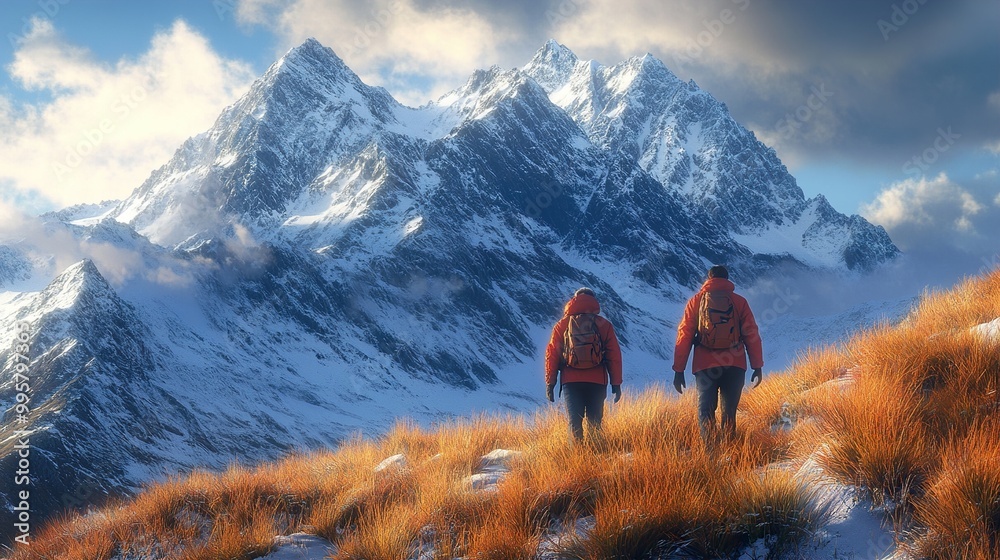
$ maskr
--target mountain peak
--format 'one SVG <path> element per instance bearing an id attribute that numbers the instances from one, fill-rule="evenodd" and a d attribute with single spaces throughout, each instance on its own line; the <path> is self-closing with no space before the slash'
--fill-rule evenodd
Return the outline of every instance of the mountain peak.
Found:
<path id="1" fill-rule="evenodd" d="M 373 135 L 395 122 L 398 104 L 386 90 L 367 85 L 329 48 L 310 38 L 270 66 L 263 76 L 254 82 L 247 93 L 222 113 L 211 129 L 186 143 L 165 167 L 154 172 L 145 183 L 116 209 L 112 217 L 128 224 L 155 243 L 173 247 L 195 236 L 214 236 L 219 227 L 235 220 L 251 227 L 267 224 L 297 198 L 327 165 L 362 151 Z M 214 208 L 210 211 L 189 212 L 180 208 Z"/>
<path id="2" fill-rule="evenodd" d="M 650 53 L 647 53 L 640 58 L 640 64 L 644 67 L 649 67 L 657 69 L 661 69 L 669 71 L 665 64 L 658 58 Z"/>
<path id="3" fill-rule="evenodd" d="M 323 50 L 327 48 L 316 39 L 313 37 L 308 37 L 300 46 L 295 49 L 318 49 Z"/>
<path id="4" fill-rule="evenodd" d="M 66 268 L 55 280 L 58 281 L 72 281 L 88 283 L 96 282 L 104 282 L 104 279 L 96 266 L 91 259 L 84 259 Z"/>
<path id="5" fill-rule="evenodd" d="M 85 259 L 68 267 L 49 284 L 42 293 L 42 297 L 51 307 L 66 308 L 74 307 L 79 300 L 90 299 L 115 293 L 93 262 L 89 259 Z"/>
<path id="6" fill-rule="evenodd" d="M 640 83 L 644 80 L 650 80 L 659 86 L 666 85 L 673 87 L 682 82 L 660 59 L 649 53 L 642 56 L 635 56 L 611 68 L 612 73 L 621 75 L 622 77 L 631 76 L 629 83 Z"/>
<path id="7" fill-rule="evenodd" d="M 303 43 L 289 50 L 283 58 L 310 57 L 331 57 L 340 60 L 333 50 L 327 47 L 314 38 L 312 37 L 306 39 Z"/>
<path id="8" fill-rule="evenodd" d="M 313 38 L 309 38 L 300 45 L 291 49 L 271 66 L 261 78 L 251 88 L 249 95 L 243 98 L 256 105 L 259 100 L 273 101 L 284 100 L 278 104 L 299 103 L 302 95 L 313 98 L 313 104 L 341 97 L 347 89 L 364 90 L 369 89 L 356 74 L 334 51 Z M 282 94 L 274 95 L 277 90 L 282 90 Z"/>
<path id="9" fill-rule="evenodd" d="M 312 71 L 317 71 L 323 74 L 330 74 L 334 69 L 339 73 L 345 72 L 354 77 L 354 73 L 332 49 L 325 46 L 315 39 L 310 37 L 300 45 L 291 49 L 271 67 L 275 69 L 288 71 L 294 69 Z"/>
<path id="10" fill-rule="evenodd" d="M 579 61 L 578 57 L 567 47 L 550 38 L 535 54 L 531 60 L 522 70 L 533 78 L 547 91 L 552 91 L 569 80 Z"/>
<path id="11" fill-rule="evenodd" d="M 574 63 L 579 60 L 573 51 L 566 46 L 558 42 L 554 39 L 549 39 L 536 53 L 533 59 L 538 59 L 552 61 L 558 61 Z"/>

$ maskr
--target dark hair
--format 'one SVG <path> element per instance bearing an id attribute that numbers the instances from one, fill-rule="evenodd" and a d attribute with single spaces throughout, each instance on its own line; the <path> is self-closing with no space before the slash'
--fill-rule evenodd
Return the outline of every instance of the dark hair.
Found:
<path id="1" fill-rule="evenodd" d="M 728 271 L 726 267 L 721 265 L 715 265 L 710 268 L 708 272 L 708 279 L 717 278 L 728 279 L 729 275 Z"/>
<path id="2" fill-rule="evenodd" d="M 577 289 L 575 293 L 574 292 L 574 297 L 579 295 L 581 294 L 585 294 L 593 297 L 597 297 L 596 296 L 595 292 L 591 289 L 586 287 L 582 287 L 578 289 Z"/>

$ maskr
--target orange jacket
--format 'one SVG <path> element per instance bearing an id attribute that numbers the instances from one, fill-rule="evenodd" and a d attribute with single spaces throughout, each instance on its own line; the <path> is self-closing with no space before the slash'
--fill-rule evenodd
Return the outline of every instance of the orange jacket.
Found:
<path id="1" fill-rule="evenodd" d="M 576 382 L 588 382 L 607 385 L 609 376 L 611 385 L 622 385 L 622 358 L 618 340 L 611 322 L 600 316 L 596 317 L 596 324 L 605 350 L 605 361 L 603 365 L 586 369 L 579 369 L 561 364 L 565 334 L 570 316 L 583 313 L 600 314 L 600 306 L 596 298 L 587 294 L 579 294 L 571 299 L 565 306 L 564 317 L 555 324 L 546 350 L 545 363 L 545 379 L 547 386 L 556 384 L 558 374 L 561 372 L 561 384 Z"/>
<path id="2" fill-rule="evenodd" d="M 711 278 L 702 286 L 701 290 L 690 299 L 685 308 L 683 317 L 678 326 L 674 357 L 673 371 L 681 372 L 685 370 L 692 345 L 695 345 L 692 371 L 697 372 L 721 366 L 734 366 L 747 369 L 747 353 L 750 358 L 750 366 L 755 369 L 763 367 L 762 343 L 754 316 L 745 298 L 735 293 L 731 295 L 735 313 L 739 320 L 743 342 L 733 349 L 713 350 L 695 344 L 695 334 L 697 330 L 700 301 L 704 293 L 710 291 L 734 291 L 735 285 L 727 279 Z"/>

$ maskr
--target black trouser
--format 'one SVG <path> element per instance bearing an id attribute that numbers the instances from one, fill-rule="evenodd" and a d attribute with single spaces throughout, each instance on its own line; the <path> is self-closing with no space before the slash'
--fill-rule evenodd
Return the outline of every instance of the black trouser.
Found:
<path id="1" fill-rule="evenodd" d="M 723 434 L 728 438 L 733 438 L 736 433 L 736 414 L 745 380 L 746 370 L 742 368 L 733 366 L 723 366 L 695 372 L 696 384 L 698 392 L 698 401 L 701 435 L 704 441 L 710 442 L 716 431 L 716 411 L 721 393 L 722 414 L 721 425 Z"/>
<path id="2" fill-rule="evenodd" d="M 602 384 L 585 382 L 571 382 L 563 385 L 562 389 L 565 399 L 571 432 L 576 441 L 580 441 L 584 438 L 583 423 L 585 417 L 593 430 L 600 430 L 602 421 L 606 394 L 606 385 Z"/>

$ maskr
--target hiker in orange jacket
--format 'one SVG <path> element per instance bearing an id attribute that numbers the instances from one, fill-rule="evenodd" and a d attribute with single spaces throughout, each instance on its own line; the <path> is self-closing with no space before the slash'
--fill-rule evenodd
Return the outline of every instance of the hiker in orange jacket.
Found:
<path id="1" fill-rule="evenodd" d="M 762 344 L 755 319 L 746 299 L 734 292 L 735 286 L 728 278 L 728 270 L 723 266 L 712 266 L 700 291 L 688 301 L 681 321 L 678 326 L 673 365 L 675 389 L 681 394 L 686 386 L 684 372 L 692 346 L 694 346 L 693 369 L 698 391 L 699 418 L 702 438 L 707 444 L 713 444 L 716 432 L 716 413 L 721 393 L 722 415 L 721 423 L 723 434 L 730 439 L 736 435 L 736 413 L 745 381 L 748 353 L 753 373 L 751 380 L 756 388 L 762 380 L 763 357 Z M 731 309 L 709 311 L 709 306 L 702 307 L 703 299 L 713 297 L 710 301 L 731 303 Z M 723 348 L 707 340 L 701 340 L 701 336 L 722 339 Z"/>
<path id="2" fill-rule="evenodd" d="M 561 381 L 561 393 L 564 393 L 571 432 L 576 442 L 583 441 L 583 421 L 585 417 L 593 430 L 600 430 L 609 377 L 616 403 L 621 399 L 622 369 L 622 357 L 618 341 L 612 323 L 599 315 L 601 306 L 590 288 L 579 288 L 565 306 L 564 315 L 554 326 L 549 343 L 546 349 L 545 368 L 546 396 L 550 402 L 555 402 L 554 392 L 557 380 Z M 583 348 L 593 348 L 602 355 L 584 356 L 580 363 L 576 357 L 570 358 L 564 354 L 578 352 Z M 578 333 L 574 341 L 569 340 L 570 330 Z M 568 358 L 581 367 L 569 366 Z"/>

